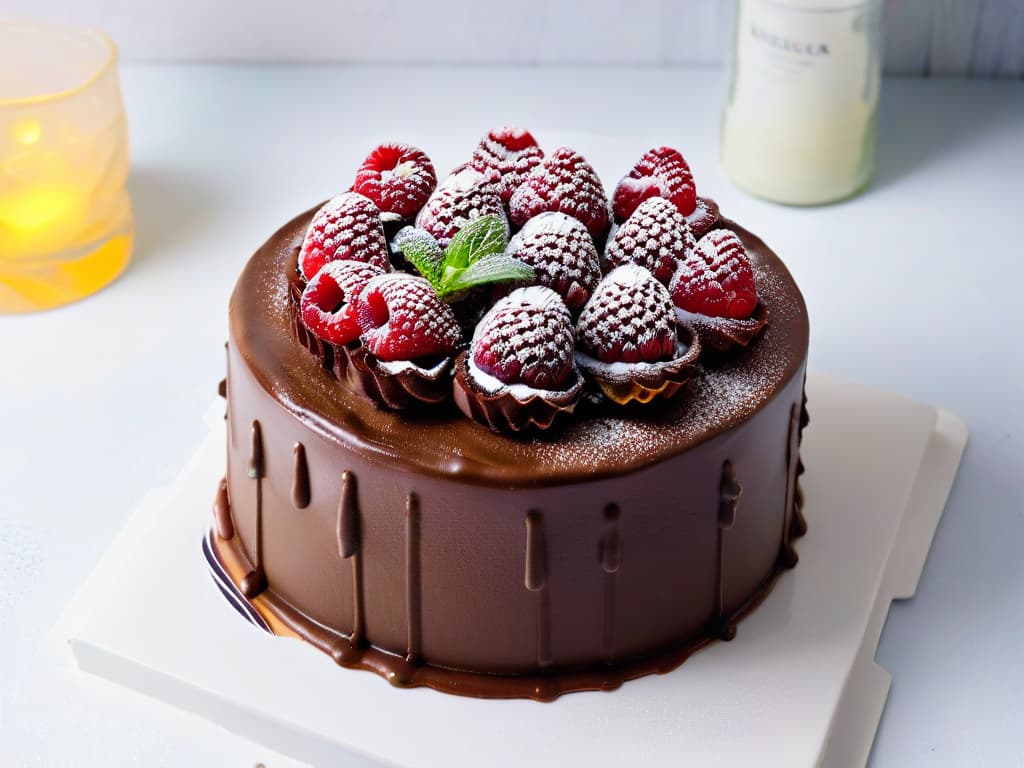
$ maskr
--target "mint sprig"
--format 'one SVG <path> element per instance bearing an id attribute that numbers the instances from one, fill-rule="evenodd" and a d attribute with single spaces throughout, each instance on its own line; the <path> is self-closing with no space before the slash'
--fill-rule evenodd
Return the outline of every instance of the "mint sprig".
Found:
<path id="1" fill-rule="evenodd" d="M 436 288 L 436 284 L 440 279 L 443 269 L 443 253 L 437 242 L 430 234 L 423 230 L 410 227 L 406 227 L 397 233 L 394 243 L 408 261 Z"/>
<path id="2" fill-rule="evenodd" d="M 535 279 L 534 270 L 525 263 L 505 254 L 507 242 L 505 223 L 497 215 L 486 215 L 473 220 L 457 232 L 443 252 L 434 238 L 421 230 L 407 228 L 396 236 L 395 244 L 402 254 L 431 284 L 442 299 L 455 300 L 464 292 L 479 285 Z"/>

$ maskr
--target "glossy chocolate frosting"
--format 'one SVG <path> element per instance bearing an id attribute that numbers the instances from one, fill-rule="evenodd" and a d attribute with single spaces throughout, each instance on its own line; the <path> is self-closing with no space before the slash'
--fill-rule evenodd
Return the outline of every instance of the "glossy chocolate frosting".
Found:
<path id="1" fill-rule="evenodd" d="M 760 239 L 727 220 L 747 248 L 770 324 L 748 347 L 703 358 L 703 371 L 673 400 L 623 406 L 586 402 L 550 431 L 519 436 L 496 434 L 466 418 L 451 403 L 409 412 L 384 411 L 346 387 L 296 338 L 289 306 L 289 279 L 311 210 L 284 226 L 249 260 L 231 300 L 228 382 L 228 517 L 219 493 L 215 544 L 220 558 L 236 565 L 239 588 L 280 627 L 328 651 L 339 664 L 372 669 L 401 685 L 425 685 L 465 695 L 550 698 L 571 690 L 611 688 L 634 676 L 672 668 L 710 638 L 730 635 L 735 619 L 765 594 L 780 569 L 795 562 L 792 537 L 802 531 L 797 483 L 808 329 L 804 301 L 785 267 Z"/>

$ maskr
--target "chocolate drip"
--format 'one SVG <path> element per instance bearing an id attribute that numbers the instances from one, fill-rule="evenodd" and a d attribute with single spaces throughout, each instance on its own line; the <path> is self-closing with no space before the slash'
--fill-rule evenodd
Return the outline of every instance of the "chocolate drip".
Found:
<path id="1" fill-rule="evenodd" d="M 358 501 L 356 493 L 356 478 L 350 470 L 344 470 L 342 481 L 342 491 L 339 504 L 337 530 L 337 537 L 339 554 L 343 559 L 347 559 L 355 555 L 359 548 L 359 516 Z"/>
<path id="2" fill-rule="evenodd" d="M 421 575 L 420 552 L 420 506 L 418 496 L 414 493 L 410 493 L 407 498 L 406 511 L 406 598 L 408 639 L 406 659 L 412 663 L 418 661 L 421 645 Z"/>
<path id="3" fill-rule="evenodd" d="M 353 614 L 352 631 L 349 639 L 352 646 L 357 647 L 364 643 L 365 618 L 362 565 L 360 551 L 360 516 L 355 475 L 349 470 L 345 470 L 342 479 L 342 491 L 339 503 L 337 530 L 337 537 L 340 557 L 350 559 L 352 564 Z"/>
<path id="4" fill-rule="evenodd" d="M 231 511 L 228 494 L 226 478 L 222 478 L 218 487 L 213 506 L 213 513 L 217 534 L 224 539 L 229 539 L 233 538 L 235 532 L 231 515 Z"/>
<path id="5" fill-rule="evenodd" d="M 798 458 L 797 469 L 797 479 L 795 489 L 794 501 L 792 509 L 792 520 L 790 526 L 790 535 L 791 539 L 799 538 L 805 535 L 807 531 L 807 524 L 806 519 L 803 513 L 804 499 L 804 494 L 799 479 L 803 474 L 805 470 L 802 460 Z"/>
<path id="6" fill-rule="evenodd" d="M 258 567 L 246 574 L 241 583 L 240 588 L 244 596 L 251 600 L 258 596 L 268 588 L 266 577 L 261 567 Z"/>
<path id="7" fill-rule="evenodd" d="M 714 621 L 717 634 L 724 640 L 731 640 L 735 635 L 735 626 L 730 622 L 725 606 L 725 532 L 734 524 L 740 498 L 742 494 L 742 485 L 737 481 L 734 468 L 730 460 L 723 461 L 720 485 L 720 495 L 718 513 L 717 552 L 716 605 L 716 615 Z"/>
<path id="8" fill-rule="evenodd" d="M 542 517 L 540 511 L 530 511 L 526 517 L 526 530 L 527 534 L 526 545 L 525 588 L 531 591 L 540 591 L 545 588 L 547 575 L 546 568 L 546 549 L 542 524 Z"/>
<path id="9" fill-rule="evenodd" d="M 787 483 L 783 525 L 782 540 L 779 557 L 781 566 L 785 568 L 793 568 L 799 559 L 792 541 L 792 535 L 796 517 L 797 497 L 797 486 L 800 469 L 799 451 L 801 435 L 802 407 L 794 403 L 790 411 L 790 416 L 786 457 L 787 457 Z"/>
<path id="10" fill-rule="evenodd" d="M 742 485 L 737 481 L 734 468 L 731 461 L 727 460 L 723 463 L 720 488 L 719 516 L 718 521 L 720 529 L 729 529 L 734 523 L 739 501 L 742 494 Z"/>
<path id="11" fill-rule="evenodd" d="M 603 643 L 606 660 L 610 661 L 614 658 L 615 640 L 616 575 L 621 566 L 622 559 L 621 540 L 619 525 L 620 511 L 618 506 L 613 503 L 606 506 L 604 513 L 605 526 L 599 545 L 599 559 L 604 575 L 604 616 Z"/>
<path id="12" fill-rule="evenodd" d="M 225 409 L 224 418 L 225 422 L 229 422 L 229 416 L 231 408 L 231 404 L 227 397 L 227 381 L 230 374 L 230 361 L 229 344 L 226 340 L 224 344 L 226 360 L 225 371 L 225 376 L 218 388 L 218 393 L 225 398 Z M 227 442 L 229 454 L 228 458 L 230 461 L 230 449 L 234 444 L 233 433 L 228 423 L 227 438 Z"/>
<path id="13" fill-rule="evenodd" d="M 537 642 L 537 663 L 540 668 L 549 666 L 552 661 L 550 645 L 550 600 L 547 588 L 547 555 L 542 516 L 539 511 L 533 510 L 526 514 L 526 545 L 525 588 L 538 593 Z"/>
<path id="14" fill-rule="evenodd" d="M 301 442 L 297 442 L 294 447 L 294 469 L 291 493 L 294 506 L 298 509 L 304 509 L 309 505 L 311 496 L 309 470 L 306 458 L 305 448 Z"/>
<path id="15" fill-rule="evenodd" d="M 604 511 L 605 529 L 599 547 L 599 555 L 602 568 L 606 574 L 614 574 L 620 569 L 622 556 L 619 526 L 620 509 L 615 503 L 607 505 Z"/>
<path id="16" fill-rule="evenodd" d="M 807 531 L 807 523 L 803 513 L 804 499 L 802 490 L 798 478 L 804 474 L 805 468 L 798 451 L 796 472 L 797 478 L 794 501 L 792 512 L 793 517 L 790 527 L 790 539 L 802 537 Z M 798 444 L 802 446 L 802 437 L 804 429 L 808 426 L 810 420 L 807 408 L 806 383 L 806 372 L 804 378 L 804 386 L 801 401 L 800 423 Z"/>
<path id="17" fill-rule="evenodd" d="M 251 427 L 251 448 L 250 455 L 247 466 L 247 474 L 250 479 L 261 479 L 264 475 L 264 457 L 262 435 L 260 421 L 254 420 Z"/>
<path id="18" fill-rule="evenodd" d="M 263 567 L 263 506 L 262 479 L 265 473 L 263 443 L 260 422 L 254 419 L 251 426 L 251 449 L 247 467 L 248 477 L 256 481 L 255 521 L 255 533 L 251 561 L 254 568 L 243 578 L 241 588 L 245 596 L 251 600 L 267 588 L 267 581 Z"/>

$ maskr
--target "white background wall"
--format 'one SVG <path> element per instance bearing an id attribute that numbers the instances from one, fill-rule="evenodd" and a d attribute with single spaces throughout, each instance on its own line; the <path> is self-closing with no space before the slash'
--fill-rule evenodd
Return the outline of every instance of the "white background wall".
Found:
<path id="1" fill-rule="evenodd" d="M 88 23 L 104 29 L 118 41 L 126 58 L 147 60 L 336 61 L 363 63 L 549 63 L 716 64 L 722 61 L 728 45 L 732 0 L 375 0 L 0 0 L 0 15 L 41 16 Z M 886 64 L 891 73 L 1020 77 L 1024 71 L 1024 0 L 885 0 Z"/>

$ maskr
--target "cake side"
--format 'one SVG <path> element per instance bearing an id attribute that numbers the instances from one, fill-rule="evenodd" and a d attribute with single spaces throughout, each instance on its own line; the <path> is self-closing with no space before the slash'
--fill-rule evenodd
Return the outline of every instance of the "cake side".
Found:
<path id="1" fill-rule="evenodd" d="M 371 667 L 402 677 L 393 681 L 490 696 L 551 696 L 574 689 L 602 687 L 656 669 L 671 668 L 710 638 L 730 635 L 736 618 L 765 592 L 780 569 L 792 565 L 797 463 L 788 446 L 799 423 L 803 379 L 796 378 L 745 424 L 644 470 L 592 482 L 503 491 L 405 471 L 362 457 L 311 432 L 259 392 L 234 361 L 228 393 L 233 405 L 228 483 L 235 537 L 217 544 L 234 548 L 256 599 L 301 636 L 329 651 L 340 664 Z M 295 480 L 298 444 L 313 479 L 308 506 Z M 258 423 L 264 475 L 251 478 L 254 421 Z M 443 669 L 473 673 L 452 676 Z"/>

